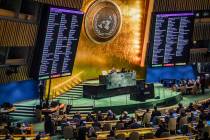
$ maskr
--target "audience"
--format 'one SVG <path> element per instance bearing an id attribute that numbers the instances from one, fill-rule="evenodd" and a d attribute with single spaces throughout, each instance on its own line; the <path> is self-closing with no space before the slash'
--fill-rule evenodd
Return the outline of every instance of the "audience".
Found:
<path id="1" fill-rule="evenodd" d="M 107 138 L 111 139 L 115 139 L 115 128 L 117 133 L 122 130 L 131 129 L 135 129 L 143 127 L 152 127 L 156 129 L 155 136 L 159 138 L 167 134 L 172 134 L 170 135 L 178 134 L 182 134 L 184 135 L 190 132 L 191 133 L 199 136 L 201 140 L 205 139 L 209 139 L 209 134 L 203 130 L 207 127 L 206 120 L 210 119 L 209 108 L 210 100 L 200 103 L 194 104 L 190 103 L 186 110 L 182 104 L 179 104 L 176 110 L 172 109 L 168 109 L 165 113 L 163 112 L 155 106 L 153 112 L 147 109 L 142 116 L 142 118 L 138 123 L 136 117 L 130 117 L 127 111 L 123 111 L 117 120 L 115 113 L 109 109 L 105 115 L 100 111 L 96 114 L 88 113 L 85 117 L 78 112 L 76 112 L 72 120 L 68 116 L 69 112 L 67 111 L 61 116 L 59 122 L 54 123 L 54 118 L 51 117 L 51 115 L 46 115 L 44 124 L 45 128 L 45 132 L 51 135 L 55 135 L 56 125 L 60 125 L 62 128 L 62 124 L 67 125 L 72 125 L 76 124 L 75 129 L 74 127 L 76 133 L 75 138 L 79 140 L 85 140 L 86 137 L 93 138 L 97 138 L 97 133 L 104 130 L 105 127 L 100 127 L 102 126 L 108 126 L 106 130 L 111 132 L 110 133 Z M 14 129 L 11 125 L 11 123 L 7 123 L 5 127 L 5 131 L 6 139 L 9 139 L 9 134 L 23 134 L 22 128 L 19 122 Z M 91 124 L 92 121 L 92 127 L 86 126 L 86 122 L 87 123 Z M 38 135 L 36 139 L 41 139 Z M 111 122 L 115 122 L 117 124 L 109 123 Z M 189 132 L 188 127 L 191 126 L 190 130 Z M 191 84 L 190 80 L 188 84 Z"/>
<path id="2" fill-rule="evenodd" d="M 201 88 L 202 92 L 203 93 L 204 93 L 205 85 L 205 80 L 202 80 L 206 78 L 203 78 L 197 77 L 197 79 L 195 80 L 191 80 L 185 79 L 187 80 L 182 79 L 180 80 L 172 86 L 172 89 L 176 91 L 179 91 L 184 94 L 190 94 L 190 93 L 195 95 L 196 94 L 198 93 Z"/>

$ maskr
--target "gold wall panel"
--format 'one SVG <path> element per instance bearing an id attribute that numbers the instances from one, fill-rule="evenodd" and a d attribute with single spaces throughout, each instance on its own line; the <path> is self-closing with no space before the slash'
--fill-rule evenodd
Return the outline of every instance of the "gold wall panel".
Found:
<path id="1" fill-rule="evenodd" d="M 141 26 L 144 25 L 146 20 L 144 16 L 147 10 L 146 4 L 146 0 L 113 0 L 120 8 L 122 15 L 122 25 L 121 30 L 117 37 L 112 41 L 108 43 L 104 44 L 97 44 L 91 41 L 87 36 L 84 28 L 84 24 L 81 32 L 80 39 L 77 52 L 74 66 L 73 73 L 77 73 L 84 70 L 83 78 L 86 79 L 96 78 L 100 75 L 102 70 L 109 70 L 113 67 L 120 69 L 123 67 L 130 70 L 136 70 L 139 78 L 144 78 L 144 68 L 140 68 L 142 49 L 144 34 L 145 27 Z M 88 0 L 84 0 L 82 9 L 85 13 L 90 4 L 95 1 Z"/>
<path id="2" fill-rule="evenodd" d="M 83 1 L 84 0 L 33 0 L 33 1 L 41 3 L 48 4 L 56 6 L 67 7 L 72 8 L 81 9 Z"/>

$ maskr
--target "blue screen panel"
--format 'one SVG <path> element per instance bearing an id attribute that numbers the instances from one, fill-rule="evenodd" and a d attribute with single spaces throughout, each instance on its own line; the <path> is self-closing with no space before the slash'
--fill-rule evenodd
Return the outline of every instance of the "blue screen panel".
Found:
<path id="1" fill-rule="evenodd" d="M 29 80 L 26 81 L 14 82 L 6 84 L 0 84 L 0 104 L 4 103 L 5 102 L 13 103 L 22 101 L 32 99 L 37 99 L 39 96 L 38 90 L 38 86 L 37 81 Z"/>
<path id="2" fill-rule="evenodd" d="M 190 65 L 186 66 L 182 66 L 170 67 L 158 67 L 154 68 L 148 67 L 146 73 L 146 82 L 151 83 L 160 82 L 161 79 L 174 79 L 178 80 L 183 79 L 196 79 L 196 77 L 193 67 Z"/>

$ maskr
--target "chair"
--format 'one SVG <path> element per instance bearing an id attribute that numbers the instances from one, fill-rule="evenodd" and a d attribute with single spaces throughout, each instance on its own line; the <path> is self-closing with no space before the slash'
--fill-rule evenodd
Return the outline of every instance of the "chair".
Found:
<path id="1" fill-rule="evenodd" d="M 112 127 L 110 123 L 105 123 L 103 126 L 103 131 L 111 131 L 112 129 Z"/>
<path id="2" fill-rule="evenodd" d="M 164 132 L 160 135 L 160 139 L 161 138 L 169 137 L 170 136 L 170 132 Z"/>
<path id="3" fill-rule="evenodd" d="M 116 139 L 121 140 L 126 140 L 126 138 L 125 134 L 118 134 L 116 137 Z"/>
<path id="4" fill-rule="evenodd" d="M 74 131 L 73 126 L 69 125 L 70 126 L 65 126 L 63 131 L 64 139 L 70 139 L 74 138 Z"/>
<path id="5" fill-rule="evenodd" d="M 176 125 L 177 121 L 176 123 L 176 118 L 170 118 L 168 124 L 168 128 L 170 131 L 174 131 L 176 134 Z"/>
<path id="6" fill-rule="evenodd" d="M 144 139 L 153 139 L 154 138 L 154 134 L 152 133 L 147 133 L 145 134 L 144 135 Z"/>
<path id="7" fill-rule="evenodd" d="M 137 132 L 132 132 L 130 135 L 129 140 L 139 140 L 140 138 L 140 134 Z"/>
<path id="8" fill-rule="evenodd" d="M 124 127 L 124 123 L 117 123 L 115 127 L 116 127 L 116 130 L 122 130 Z"/>
<path id="9" fill-rule="evenodd" d="M 89 140 L 97 140 L 97 138 L 95 137 L 90 137 Z"/>
<path id="10" fill-rule="evenodd" d="M 116 140 L 115 137 L 107 137 L 107 140 Z"/>

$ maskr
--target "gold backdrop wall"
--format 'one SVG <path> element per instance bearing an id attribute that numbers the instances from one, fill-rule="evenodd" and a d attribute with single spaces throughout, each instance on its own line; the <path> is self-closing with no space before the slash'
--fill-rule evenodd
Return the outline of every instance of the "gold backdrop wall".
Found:
<path id="1" fill-rule="evenodd" d="M 111 42 L 104 44 L 96 44 L 89 39 L 86 35 L 84 27 L 84 23 L 82 29 L 79 43 L 75 61 L 73 72 L 74 74 L 83 71 L 83 79 L 89 79 L 98 77 L 102 70 L 108 70 L 113 67 L 121 69 L 123 67 L 132 70 L 136 70 L 139 78 L 144 78 L 144 69 L 140 67 L 142 46 L 143 42 L 144 29 L 146 8 L 146 0 L 112 0 L 119 5 L 122 15 L 122 27 L 120 32 L 118 36 Z M 84 0 L 82 9 L 85 13 L 87 8 L 94 0 Z"/>
<path id="2" fill-rule="evenodd" d="M 142 54 L 142 50 L 144 37 L 145 25 L 147 13 L 147 9 L 148 1 L 146 0 L 113 0 L 120 8 L 122 15 L 122 25 L 121 30 L 116 38 L 112 41 L 108 43 L 102 44 L 96 44 L 90 40 L 87 36 L 85 32 L 84 25 L 84 19 L 83 21 L 83 25 L 80 36 L 79 44 L 77 50 L 73 71 L 73 76 L 79 74 L 80 80 L 83 81 L 88 79 L 92 79 L 96 78 L 100 75 L 103 70 L 109 70 L 113 67 L 120 69 L 123 67 L 130 70 L 135 70 L 137 73 L 137 78 L 145 78 L 145 68 L 140 68 Z M 65 77 L 61 78 L 53 79 L 51 83 L 51 89 L 55 87 L 63 87 L 62 83 L 66 83 L 64 82 L 71 78 L 69 77 Z M 85 14 L 88 7 L 95 0 L 84 0 L 82 10 Z"/>

